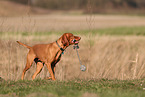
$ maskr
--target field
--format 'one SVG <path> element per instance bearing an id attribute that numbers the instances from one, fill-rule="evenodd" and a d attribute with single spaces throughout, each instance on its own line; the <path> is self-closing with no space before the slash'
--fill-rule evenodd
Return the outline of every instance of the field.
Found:
<path id="1" fill-rule="evenodd" d="M 48 96 L 58 97 L 62 96 L 69 97 L 87 97 L 89 94 L 92 97 L 137 97 L 137 96 L 141 97 L 145 96 L 144 90 L 145 86 L 144 78 L 145 78 L 145 37 L 145 16 L 123 16 L 115 15 L 117 16 L 109 15 L 62 15 L 51 15 L 29 16 L 31 15 L 20 17 L 0 17 L 0 54 L 1 52 L 0 59 L 0 96 L 28 96 L 33 97 L 42 95 L 44 97 Z M 63 56 L 61 60 L 57 65 L 56 70 L 56 77 L 57 81 L 53 82 L 53 81 L 44 80 L 49 74 L 45 66 L 44 67 L 41 73 L 37 76 L 35 81 L 31 81 L 31 77 L 35 71 L 36 66 L 34 63 L 26 75 L 24 81 L 20 81 L 21 74 L 24 67 L 26 63 L 26 55 L 28 50 L 22 46 L 19 45 L 15 42 L 18 40 L 31 46 L 35 44 L 42 43 L 48 43 L 56 41 L 64 32 L 70 32 L 76 35 L 81 36 L 81 40 L 79 44 L 80 47 L 79 52 L 82 62 L 88 69 L 84 72 L 80 71 L 80 66 L 75 50 L 73 50 L 73 46 L 68 47 Z"/>
<path id="2" fill-rule="evenodd" d="M 144 97 L 145 95 L 144 88 L 142 87 L 145 87 L 144 82 L 145 81 L 144 79 L 140 80 L 128 80 L 124 81 L 116 80 L 109 80 L 105 79 L 97 80 L 82 80 L 64 81 L 53 81 L 43 80 L 37 79 L 39 80 L 31 81 L 16 81 L 18 82 L 12 81 L 8 81 L 1 83 L 0 84 L 0 96 L 3 97 L 26 97 L 67 97 L 89 97 L 87 96 L 94 97 Z"/>

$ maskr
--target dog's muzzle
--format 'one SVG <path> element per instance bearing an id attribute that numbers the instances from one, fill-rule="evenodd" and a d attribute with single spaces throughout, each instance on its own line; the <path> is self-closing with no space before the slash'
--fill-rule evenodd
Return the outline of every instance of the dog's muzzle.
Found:
<path id="1" fill-rule="evenodd" d="M 75 43 L 77 41 L 74 39 L 71 41 Z"/>
<path id="2" fill-rule="evenodd" d="M 79 43 L 79 41 L 78 41 L 74 39 L 73 38 L 72 43 L 78 44 L 76 43 Z"/>

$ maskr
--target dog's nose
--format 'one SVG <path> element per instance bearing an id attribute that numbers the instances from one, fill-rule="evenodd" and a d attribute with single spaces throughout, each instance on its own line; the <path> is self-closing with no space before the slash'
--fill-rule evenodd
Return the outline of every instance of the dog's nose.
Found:
<path id="1" fill-rule="evenodd" d="M 79 37 L 79 41 L 81 38 L 82 37 Z"/>

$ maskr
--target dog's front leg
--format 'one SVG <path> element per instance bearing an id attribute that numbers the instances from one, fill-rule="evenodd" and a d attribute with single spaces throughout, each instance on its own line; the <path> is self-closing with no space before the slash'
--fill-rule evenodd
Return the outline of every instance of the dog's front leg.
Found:
<path id="1" fill-rule="evenodd" d="M 51 63 L 47 63 L 46 65 L 49 72 L 52 79 L 52 80 L 56 80 L 53 72 L 51 67 Z"/>

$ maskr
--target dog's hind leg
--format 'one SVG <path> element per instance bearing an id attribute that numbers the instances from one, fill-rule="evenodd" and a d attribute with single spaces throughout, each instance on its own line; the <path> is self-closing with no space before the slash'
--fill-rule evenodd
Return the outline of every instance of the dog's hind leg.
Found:
<path id="1" fill-rule="evenodd" d="M 35 61 L 37 66 L 36 71 L 32 77 L 32 80 L 34 80 L 36 76 L 40 73 L 43 67 L 43 63 L 41 62 L 37 59 Z"/>
<path id="2" fill-rule="evenodd" d="M 56 80 L 54 74 L 50 63 L 45 63 L 49 72 L 51 77 L 49 77 L 53 80 Z"/>
<path id="3" fill-rule="evenodd" d="M 27 62 L 22 74 L 21 78 L 23 81 L 25 73 L 31 66 L 35 58 L 35 54 L 30 50 L 27 56 Z"/>
<path id="4" fill-rule="evenodd" d="M 55 66 L 53 65 L 51 65 L 52 71 L 55 77 Z M 45 78 L 49 80 L 52 79 L 51 75 L 50 77 Z"/>

